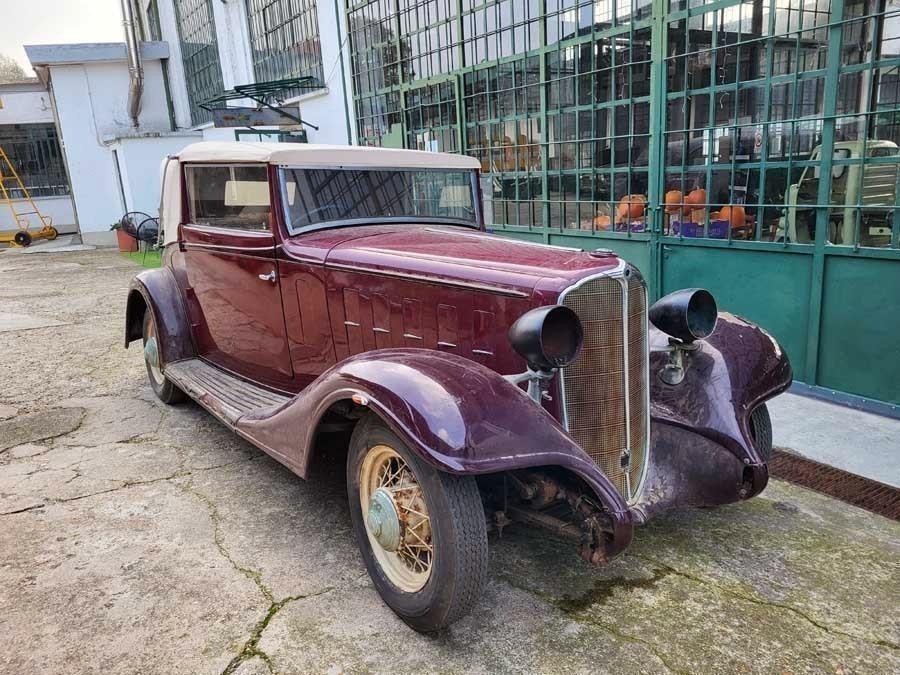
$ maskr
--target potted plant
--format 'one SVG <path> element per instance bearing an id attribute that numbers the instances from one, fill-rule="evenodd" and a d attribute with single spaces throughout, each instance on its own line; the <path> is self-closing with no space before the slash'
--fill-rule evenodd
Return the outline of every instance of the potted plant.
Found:
<path id="1" fill-rule="evenodd" d="M 118 247 L 119 251 L 127 253 L 138 251 L 138 241 L 123 229 L 121 221 L 115 221 L 110 227 L 110 229 L 116 232 Z"/>

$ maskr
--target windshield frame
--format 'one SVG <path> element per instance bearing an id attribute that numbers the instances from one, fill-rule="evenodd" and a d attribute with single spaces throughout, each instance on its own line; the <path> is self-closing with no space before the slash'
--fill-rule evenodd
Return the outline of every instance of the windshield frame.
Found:
<path id="1" fill-rule="evenodd" d="M 278 165 L 279 201 L 284 222 L 289 235 L 294 236 L 325 229 L 380 224 L 438 224 L 459 226 L 482 231 L 484 222 L 478 169 L 404 167 L 400 166 L 352 165 L 336 165 L 332 166 L 322 165 L 309 166 L 297 165 Z M 286 172 L 290 170 L 358 170 L 402 172 L 427 172 L 456 173 L 469 172 L 470 176 L 469 184 L 472 197 L 474 216 L 474 220 L 446 217 L 422 216 L 388 216 L 334 220 L 294 227 L 291 220 L 290 207 L 286 198 L 287 192 Z"/>

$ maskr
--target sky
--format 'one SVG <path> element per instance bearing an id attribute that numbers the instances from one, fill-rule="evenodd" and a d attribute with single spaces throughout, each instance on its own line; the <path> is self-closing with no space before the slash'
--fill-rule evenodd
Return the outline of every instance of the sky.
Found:
<path id="1" fill-rule="evenodd" d="M 120 0 L 0 0 L 0 52 L 14 58 L 29 75 L 34 75 L 23 48 L 24 44 L 46 44 L 92 42 L 119 42 L 124 41 Z"/>

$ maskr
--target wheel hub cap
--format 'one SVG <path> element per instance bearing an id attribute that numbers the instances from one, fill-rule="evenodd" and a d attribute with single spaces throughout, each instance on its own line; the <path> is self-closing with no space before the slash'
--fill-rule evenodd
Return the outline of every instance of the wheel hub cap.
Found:
<path id="1" fill-rule="evenodd" d="M 150 336 L 146 341 L 144 345 L 144 355 L 147 362 L 149 364 L 155 368 L 159 368 L 159 360 L 157 344 L 155 337 Z"/>
<path id="2" fill-rule="evenodd" d="M 367 525 L 370 532 L 382 548 L 388 551 L 396 551 L 399 546 L 401 538 L 401 524 L 395 503 L 390 493 L 383 488 L 379 488 L 373 494 L 369 504 L 367 519 Z"/>

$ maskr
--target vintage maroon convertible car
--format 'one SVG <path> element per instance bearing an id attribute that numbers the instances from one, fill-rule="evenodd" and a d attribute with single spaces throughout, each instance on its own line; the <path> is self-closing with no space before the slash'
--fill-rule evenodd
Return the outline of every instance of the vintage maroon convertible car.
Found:
<path id="1" fill-rule="evenodd" d="M 347 486 L 354 529 L 369 574 L 385 602 L 412 627 L 426 632 L 445 626 L 465 613 L 479 597 L 487 566 L 487 532 L 517 520 L 575 540 L 584 559 L 602 565 L 630 545 L 634 527 L 670 507 L 716 505 L 753 497 L 765 487 L 772 432 L 764 402 L 790 385 L 791 366 L 777 342 L 758 326 L 718 310 L 710 293 L 695 288 L 668 295 L 647 309 L 647 288 L 637 270 L 611 253 L 540 245 L 493 236 L 484 232 L 477 160 L 463 156 L 398 150 L 283 144 L 198 143 L 164 162 L 161 214 L 165 243 L 162 268 L 137 275 L 127 301 L 126 344 L 142 338 L 150 385 L 168 404 L 191 397 L 239 434 L 305 478 L 317 456 L 338 446 L 315 442 L 324 435 L 348 439 Z"/>

